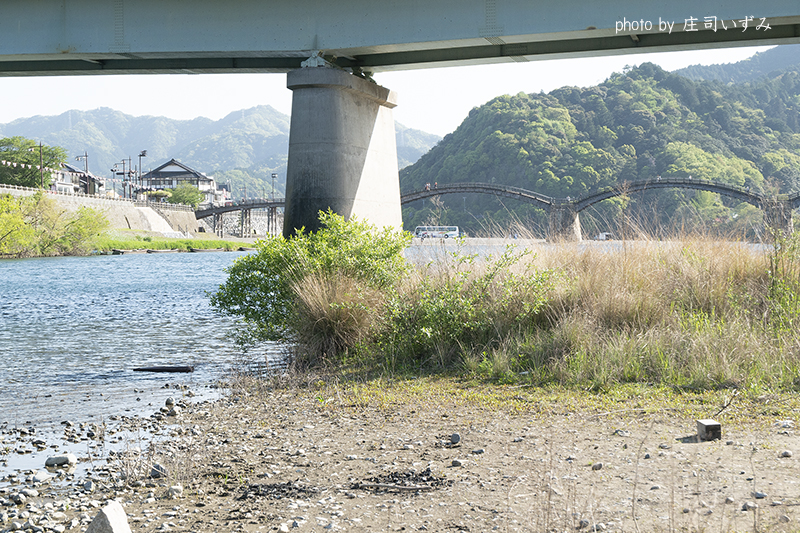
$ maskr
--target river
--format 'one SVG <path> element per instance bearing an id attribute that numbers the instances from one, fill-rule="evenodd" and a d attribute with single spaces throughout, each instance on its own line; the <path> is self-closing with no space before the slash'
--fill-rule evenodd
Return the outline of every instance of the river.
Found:
<path id="1" fill-rule="evenodd" d="M 64 420 L 100 422 L 112 414 L 149 416 L 169 395 L 180 396 L 188 387 L 198 400 L 218 397 L 217 381 L 224 378 L 233 366 L 280 355 L 272 345 L 245 360 L 229 336 L 235 324 L 232 319 L 217 314 L 210 306 L 206 292 L 215 290 L 226 278 L 225 270 L 241 252 L 231 253 L 185 253 L 0 260 L 0 428 L 35 427 L 38 432 L 56 430 Z M 158 365 L 193 365 L 194 373 L 172 374 L 134 372 L 132 368 Z"/>

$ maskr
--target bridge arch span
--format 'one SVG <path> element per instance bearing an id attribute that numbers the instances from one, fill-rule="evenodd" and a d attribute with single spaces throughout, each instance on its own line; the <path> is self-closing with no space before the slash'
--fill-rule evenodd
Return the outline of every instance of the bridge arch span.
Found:
<path id="1" fill-rule="evenodd" d="M 577 199 L 573 203 L 576 212 L 580 212 L 591 206 L 604 200 L 634 192 L 642 192 L 647 190 L 671 188 L 679 188 L 700 190 L 712 192 L 731 197 L 763 209 L 767 200 L 762 194 L 752 192 L 748 189 L 721 183 L 698 179 L 673 177 L 671 178 L 659 178 L 619 183 L 615 186 L 604 189 L 587 197 Z"/>
<path id="2" fill-rule="evenodd" d="M 535 204 L 548 210 L 551 208 L 555 200 L 554 198 L 532 191 L 520 188 L 495 184 L 479 183 L 459 183 L 439 186 L 435 188 L 427 189 L 405 193 L 401 195 L 401 205 L 424 199 L 446 194 L 464 194 L 469 193 L 492 194 L 498 196 L 515 199 Z"/>

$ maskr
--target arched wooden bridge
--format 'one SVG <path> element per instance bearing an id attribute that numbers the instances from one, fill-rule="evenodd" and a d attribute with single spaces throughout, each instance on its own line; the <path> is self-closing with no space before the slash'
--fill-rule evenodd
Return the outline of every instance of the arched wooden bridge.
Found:
<path id="1" fill-rule="evenodd" d="M 651 179 L 622 182 L 584 197 L 572 198 L 556 198 L 520 188 L 495 184 L 479 183 L 462 183 L 445 185 L 402 194 L 400 203 L 405 204 L 424 199 L 446 194 L 460 194 L 471 193 L 490 194 L 532 203 L 546 210 L 550 216 L 551 236 L 565 238 L 571 240 L 581 240 L 578 213 L 599 202 L 615 197 L 648 190 L 670 188 L 685 188 L 713 192 L 745 202 L 764 210 L 766 223 L 771 227 L 790 232 L 792 228 L 791 211 L 800 206 L 800 192 L 790 196 L 770 197 L 743 187 L 688 177 L 660 177 Z"/>

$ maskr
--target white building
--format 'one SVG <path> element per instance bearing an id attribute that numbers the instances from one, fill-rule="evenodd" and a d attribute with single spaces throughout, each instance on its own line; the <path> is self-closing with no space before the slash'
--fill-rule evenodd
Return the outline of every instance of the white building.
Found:
<path id="1" fill-rule="evenodd" d="M 140 191 L 174 189 L 180 184 L 185 182 L 195 186 L 206 196 L 202 204 L 208 205 L 224 203 L 228 198 L 227 191 L 218 189 L 217 185 L 214 179 L 175 160 L 175 158 L 143 175 L 139 187 Z"/>

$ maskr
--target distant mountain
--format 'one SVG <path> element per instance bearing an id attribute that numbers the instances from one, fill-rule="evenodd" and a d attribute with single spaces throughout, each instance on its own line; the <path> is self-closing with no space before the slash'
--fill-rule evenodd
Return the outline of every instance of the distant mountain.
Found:
<path id="1" fill-rule="evenodd" d="M 290 117 L 269 106 L 265 105 L 233 112 L 217 121 L 202 117 L 191 120 L 176 120 L 158 116 L 133 116 L 108 108 L 101 108 L 90 111 L 68 111 L 57 116 L 35 116 L 0 125 L 0 137 L 22 136 L 65 148 L 71 158 L 87 153 L 89 157 L 89 170 L 100 176 L 108 176 L 112 166 L 130 157 L 133 165 L 138 165 L 138 153 L 147 149 L 147 157 L 142 159 L 142 168 L 146 171 L 174 158 L 197 170 L 213 176 L 220 182 L 230 181 L 237 196 L 246 188 L 250 191 L 270 192 L 272 186 L 271 173 L 278 173 L 277 190 L 280 195 L 285 187 Z M 400 168 L 413 163 L 440 140 L 437 136 L 396 124 L 398 159 Z"/>
<path id="2" fill-rule="evenodd" d="M 710 65 L 694 65 L 673 71 L 673 73 L 696 81 L 709 80 L 719 81 L 725 83 L 741 83 L 754 80 L 763 76 L 800 64 L 800 44 L 794 45 L 782 45 L 756 54 L 750 58 L 734 63 Z"/>

